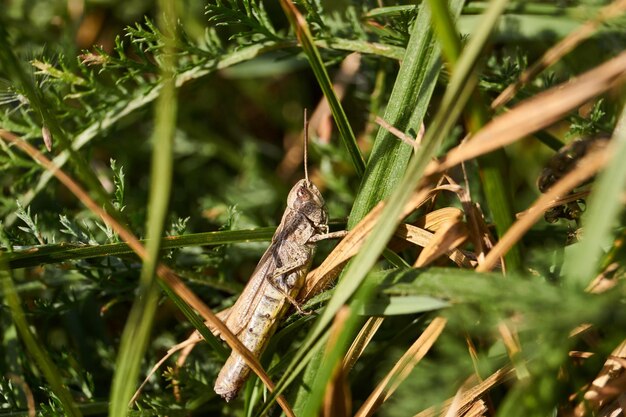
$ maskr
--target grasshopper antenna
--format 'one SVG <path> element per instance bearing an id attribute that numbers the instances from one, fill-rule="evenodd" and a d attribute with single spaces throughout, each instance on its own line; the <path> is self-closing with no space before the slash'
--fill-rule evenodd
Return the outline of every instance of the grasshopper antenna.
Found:
<path id="1" fill-rule="evenodd" d="M 307 183 L 309 183 L 308 170 L 308 121 L 307 110 L 308 109 L 304 108 L 304 134 L 303 132 L 304 140 L 304 148 L 303 157 L 304 169 L 305 179 Z"/>

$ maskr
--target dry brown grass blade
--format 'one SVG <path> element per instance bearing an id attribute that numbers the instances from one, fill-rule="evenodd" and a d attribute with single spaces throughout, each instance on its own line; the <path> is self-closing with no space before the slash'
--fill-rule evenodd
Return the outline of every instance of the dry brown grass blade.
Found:
<path id="1" fill-rule="evenodd" d="M 522 102 L 508 112 L 497 117 L 487 124 L 468 141 L 454 148 L 438 163 L 433 162 L 428 166 L 427 174 L 431 174 L 444 171 L 463 162 L 507 145 L 521 138 L 553 124 L 569 112 L 600 94 L 618 85 L 626 79 L 626 52 L 623 53 L 568 82 L 561 84 Z"/>
<path id="2" fill-rule="evenodd" d="M 483 260 L 485 255 L 493 246 L 493 239 L 487 225 L 482 212 L 476 203 L 472 202 L 469 190 L 469 183 L 465 168 L 465 164 L 461 164 L 466 185 L 463 187 L 458 184 L 448 175 L 442 176 L 449 184 L 438 185 L 437 189 L 446 190 L 450 191 L 456 194 L 462 205 L 466 217 L 469 230 L 469 234 L 472 242 L 475 248 L 476 257 L 479 262 Z"/>
<path id="3" fill-rule="evenodd" d="M 431 232 L 420 227 L 415 226 L 410 224 L 400 224 L 395 232 L 395 236 L 399 238 L 407 241 L 423 248 L 429 245 L 435 234 Z"/>
<path id="4" fill-rule="evenodd" d="M 384 317 L 370 317 L 363 326 L 356 337 L 353 341 L 344 358 L 343 363 L 344 372 L 349 372 L 352 368 L 382 324 L 384 320 Z"/>
<path id="5" fill-rule="evenodd" d="M 617 417 L 626 415 L 626 392 L 622 392 L 622 393 L 614 402 L 610 404 L 606 407 L 602 409 L 598 415 L 598 417 Z M 623 390 L 626 391 L 626 389 Z"/>
<path id="6" fill-rule="evenodd" d="M 351 415 L 352 406 L 351 401 L 351 394 L 349 386 L 347 382 L 347 373 L 346 369 L 341 363 L 337 363 L 333 372 L 332 377 L 327 384 L 323 406 L 323 417 L 347 417 Z M 331 327 L 326 352 L 331 351 L 345 328 L 345 324 L 350 315 L 349 306 L 343 306 L 337 313 Z"/>
<path id="7" fill-rule="evenodd" d="M 441 413 L 441 417 L 455 417 L 459 408 L 460 404 L 461 396 L 463 391 L 463 387 L 461 387 L 457 392 L 453 398 L 449 408 L 448 409 L 445 413 Z"/>
<path id="8" fill-rule="evenodd" d="M 446 319 L 437 316 L 429 325 L 411 347 L 407 351 L 371 394 L 355 415 L 355 417 L 367 417 L 372 415 L 378 408 L 383 403 L 394 393 L 397 388 L 406 378 L 417 364 L 427 353 L 438 338 L 446 324 Z"/>
<path id="9" fill-rule="evenodd" d="M 462 415 L 470 410 L 475 402 L 487 392 L 491 388 L 501 383 L 514 377 L 514 370 L 510 367 L 506 367 L 500 369 L 481 382 L 463 392 L 461 398 L 461 404 L 458 408 L 458 415 Z M 431 407 L 415 415 L 414 417 L 436 417 L 441 409 L 447 410 L 455 399 L 453 398 L 447 400 L 440 406 Z"/>
<path id="10" fill-rule="evenodd" d="M 395 236 L 417 245 L 421 247 L 425 247 L 429 245 L 433 238 L 434 234 L 418 227 L 408 224 L 400 224 L 396 231 Z M 444 252 L 450 259 L 458 265 L 464 268 L 473 268 L 474 265 L 471 259 L 458 249 L 453 249 Z"/>
<path id="11" fill-rule="evenodd" d="M 470 408 L 466 413 L 461 416 L 464 417 L 480 417 L 488 415 L 488 413 L 487 415 L 488 409 L 486 403 L 481 399 L 479 399 L 472 404 Z"/>
<path id="12" fill-rule="evenodd" d="M 425 132 L 425 125 L 422 123 L 417 137 L 414 139 L 389 123 L 379 116 L 376 116 L 375 121 L 378 125 L 387 130 L 393 135 L 400 140 L 413 148 L 414 152 L 417 152 Z"/>
<path id="13" fill-rule="evenodd" d="M 19 375 L 11 373 L 7 373 L 9 374 L 5 374 L 5 377 L 12 382 L 15 387 L 20 387 L 24 396 L 26 400 L 27 408 L 27 413 L 28 417 L 35 417 L 37 414 L 37 410 L 35 400 L 32 391 L 29 386 L 27 382 Z"/>
<path id="14" fill-rule="evenodd" d="M 425 215 L 417 219 L 413 224 L 418 227 L 425 229 L 432 232 L 436 232 L 442 226 L 452 221 L 457 221 L 463 219 L 463 211 L 455 207 L 444 207 L 425 214 Z"/>
<path id="15" fill-rule="evenodd" d="M 419 268 L 434 261 L 442 255 L 447 254 L 452 254 L 455 250 L 467 240 L 468 236 L 467 226 L 459 220 L 448 222 L 435 233 L 429 243 L 424 248 L 419 255 L 413 267 Z"/>
<path id="16" fill-rule="evenodd" d="M 595 415 L 608 415 L 624 405 L 619 405 L 620 397 L 626 393 L 626 341 L 623 341 L 612 353 L 605 363 L 602 369 L 596 378 L 584 394 L 584 402 L 580 402 L 574 411 L 574 416 L 579 417 L 592 414 Z"/>
<path id="17" fill-rule="evenodd" d="M 129 402 L 131 406 L 135 403 L 144 387 L 152 376 L 163 364 L 168 359 L 174 354 L 179 351 L 187 347 L 192 346 L 198 343 L 203 338 L 197 339 L 194 332 L 189 338 L 182 342 L 171 347 L 166 353 L 153 367 L 148 373 L 146 377 L 134 394 Z"/>
<path id="18" fill-rule="evenodd" d="M 566 194 L 578 185 L 594 175 L 603 167 L 607 160 L 608 152 L 604 149 L 599 149 L 587 155 L 579 161 L 576 168 L 562 178 L 549 189 L 546 193 L 542 194 L 536 202 L 526 211 L 526 215 L 516 221 L 502 237 L 486 257 L 484 262 L 475 269 L 479 272 L 483 272 L 488 271 L 495 266 L 499 258 L 505 254 L 532 226 L 536 222 L 540 219 L 543 213 L 554 199 Z"/>
<path id="19" fill-rule="evenodd" d="M 577 201 L 588 196 L 591 192 L 589 190 L 585 190 L 574 193 L 569 194 L 565 196 L 555 198 L 546 208 L 546 210 L 563 205 L 568 203 Z M 527 212 L 527 210 L 515 214 L 517 219 L 522 218 Z"/>
<path id="20" fill-rule="evenodd" d="M 522 87 L 544 70 L 560 60 L 564 56 L 570 52 L 583 41 L 593 35 L 597 29 L 605 22 L 622 14 L 626 11 L 626 0 L 617 0 L 601 9 L 597 15 L 583 24 L 576 30 L 572 32 L 551 48 L 537 61 L 523 72 L 520 76 L 518 81 L 510 85 L 504 90 L 499 95 L 490 105 L 494 109 L 504 105 L 513 98 Z"/>
<path id="21" fill-rule="evenodd" d="M 335 279 L 347 261 L 358 252 L 364 241 L 375 225 L 384 207 L 384 202 L 380 202 L 344 237 L 318 268 L 308 274 L 305 285 L 298 298 L 300 300 L 307 300 L 317 293 L 330 286 L 331 282 Z M 414 192 L 408 203 L 406 204 L 403 216 L 407 215 L 426 201 L 429 194 L 428 190 L 423 189 Z"/>
<path id="22" fill-rule="evenodd" d="M 585 291 L 592 293 L 597 294 L 607 291 L 617 285 L 618 281 L 611 278 L 613 274 L 619 270 L 620 264 L 616 262 L 610 264 L 599 274 L 590 282 Z"/>
<path id="23" fill-rule="evenodd" d="M 445 413 L 446 414 L 442 413 L 441 416 L 446 417 L 455 417 L 459 416 L 466 417 L 477 417 L 485 415 L 488 409 L 486 403 L 482 399 L 478 399 L 470 405 L 468 411 L 461 414 L 460 409 L 462 396 L 464 389 L 463 387 L 458 390 L 450 406 Z"/>
<path id="24" fill-rule="evenodd" d="M 595 355 L 594 354 L 593 352 L 573 351 L 569 351 L 568 354 L 569 357 L 579 359 L 586 359 L 590 358 Z"/>
<path id="25" fill-rule="evenodd" d="M 133 251 L 143 260 L 147 260 L 148 254 L 145 248 L 136 237 L 96 203 L 82 187 L 35 148 L 27 142 L 8 131 L 0 129 L 0 138 L 22 150 L 49 171 L 66 187 L 90 210 L 97 215 L 122 238 Z M 212 326 L 220 331 L 221 336 L 231 348 L 235 350 L 243 356 L 246 362 L 260 378 L 270 391 L 274 390 L 274 385 L 257 360 L 227 327 L 180 279 L 173 271 L 161 262 L 156 271 L 160 279 L 181 298 L 204 317 Z M 290 416 L 294 415 L 284 398 L 279 397 L 278 402 L 285 413 Z"/>

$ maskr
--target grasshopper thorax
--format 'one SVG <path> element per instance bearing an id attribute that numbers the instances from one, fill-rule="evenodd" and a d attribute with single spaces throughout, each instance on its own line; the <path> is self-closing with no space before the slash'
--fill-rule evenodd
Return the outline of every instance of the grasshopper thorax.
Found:
<path id="1" fill-rule="evenodd" d="M 327 211 L 323 197 L 317 187 L 310 181 L 306 179 L 302 179 L 294 185 L 289 194 L 287 201 L 288 208 L 298 212 L 306 217 L 315 225 L 327 224 Z"/>

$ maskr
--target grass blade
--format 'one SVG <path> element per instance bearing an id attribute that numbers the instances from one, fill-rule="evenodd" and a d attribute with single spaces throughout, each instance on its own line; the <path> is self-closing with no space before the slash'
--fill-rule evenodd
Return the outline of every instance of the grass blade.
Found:
<path id="1" fill-rule="evenodd" d="M 388 123 L 403 132 L 419 132 L 441 68 L 440 50 L 430 24 L 431 18 L 429 8 L 422 6 L 413 26 L 409 42 L 383 118 Z M 401 143 L 386 129 L 379 129 L 366 170 L 364 178 L 350 214 L 348 229 L 352 228 L 380 201 L 387 197 L 403 176 L 413 149 Z M 455 0 L 451 2 L 452 11 L 457 17 L 461 10 L 464 1 Z"/>
<path id="2" fill-rule="evenodd" d="M 344 111 L 333 89 L 332 84 L 314 40 L 309 30 L 307 22 L 290 0 L 281 0 L 281 5 L 290 22 L 307 57 L 318 82 L 328 102 L 343 143 L 350 155 L 354 166 L 359 176 L 362 176 L 365 170 L 365 164 L 357 144 L 354 134 Z"/>
<path id="3" fill-rule="evenodd" d="M 111 389 L 110 415 L 114 417 L 123 417 L 127 415 L 128 405 L 137 386 L 140 365 L 146 350 L 160 293 L 155 274 L 158 263 L 161 238 L 170 195 L 172 176 L 172 149 L 176 123 L 177 103 L 173 73 L 174 65 L 174 34 L 170 33 L 163 38 L 165 46 L 162 56 L 161 77 L 163 81 L 163 87 L 155 109 L 155 130 L 152 136 L 153 145 L 150 194 L 148 206 L 147 234 L 148 238 L 146 246 L 148 256 L 144 261 L 141 272 L 137 298 L 133 305 L 121 338 L 121 342 Z M 160 28 L 162 32 L 168 32 L 168 22 L 176 21 L 173 6 L 166 1 L 162 0 L 160 4 Z"/>
<path id="4" fill-rule="evenodd" d="M 327 391 L 328 383 L 332 380 L 334 372 L 337 366 L 341 366 L 345 353 L 351 345 L 353 340 L 353 336 L 359 329 L 365 319 L 356 313 L 363 310 L 363 302 L 369 298 L 375 287 L 370 285 L 362 287 L 354 298 L 346 312 L 342 332 L 331 346 L 326 344 L 324 357 L 319 357 L 320 363 L 311 362 L 308 368 L 310 372 L 303 382 L 303 386 L 308 388 L 308 393 L 300 398 L 299 397 L 301 408 L 300 412 L 302 417 L 313 417 L 317 416 Z"/>
<path id="5" fill-rule="evenodd" d="M 43 247 L 35 247 L 4 254 L 10 268 L 14 269 L 62 262 L 67 261 L 109 256 L 135 255 L 127 243 L 108 244 L 91 246 L 60 244 L 55 245 L 49 244 Z M 160 240 L 160 250 L 182 248 L 192 246 L 204 246 L 221 245 L 235 243 L 269 241 L 275 231 L 274 227 L 246 230 L 237 230 L 217 231 L 166 237 Z M 141 244 L 146 244 L 147 240 L 141 240 Z"/>
<path id="6" fill-rule="evenodd" d="M 359 286 L 369 271 L 374 265 L 380 254 L 395 231 L 404 207 L 411 195 L 410 191 L 420 179 L 427 165 L 443 139 L 448 133 L 468 98 L 471 90 L 466 82 L 470 73 L 478 58 L 481 49 L 473 44 L 482 45 L 486 41 L 497 19 L 492 19 L 481 24 L 481 29 L 471 40 L 459 61 L 459 65 L 452 77 L 440 109 L 435 118 L 432 127 L 428 130 L 416 157 L 412 160 L 402 181 L 393 192 L 384 208 L 379 221 L 372 232 L 367 238 L 362 249 L 348 267 L 338 285 L 332 298 L 313 332 L 321 330 L 342 304 L 346 302 Z"/>

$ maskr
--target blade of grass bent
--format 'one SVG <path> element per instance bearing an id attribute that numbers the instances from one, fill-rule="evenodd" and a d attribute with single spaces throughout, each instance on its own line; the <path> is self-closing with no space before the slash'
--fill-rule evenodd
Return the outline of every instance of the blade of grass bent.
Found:
<path id="1" fill-rule="evenodd" d="M 57 368 L 54 363 L 30 329 L 23 310 L 19 296 L 15 288 L 12 277 L 6 266 L 4 256 L 0 253 L 0 287 L 4 293 L 4 297 L 11 313 L 11 317 L 18 331 L 19 335 L 27 350 L 30 356 L 35 362 L 50 386 L 51 391 L 56 395 L 60 402 L 66 415 L 73 417 L 81 417 L 82 414 L 75 404 L 69 391 L 60 378 L 61 373 Z"/>
<path id="2" fill-rule="evenodd" d="M 176 122 L 177 105 L 173 71 L 175 67 L 174 57 L 175 47 L 173 37 L 163 36 L 165 46 L 161 57 L 162 61 L 161 75 L 163 86 L 160 96 L 156 103 L 155 116 L 155 129 L 152 136 L 153 145 L 150 195 L 148 205 L 147 234 L 148 238 L 146 245 L 148 255 L 142 266 L 137 297 L 133 305 L 121 337 L 121 342 L 111 389 L 110 415 L 114 417 L 123 417 L 127 415 L 129 402 L 137 386 L 140 365 L 146 350 L 159 297 L 159 289 L 155 274 L 157 267 L 162 233 L 170 197 L 172 174 L 172 151 Z M 174 6 L 166 0 L 160 0 L 159 5 L 159 25 L 162 32 L 168 32 L 168 21 L 176 21 Z"/>
<path id="3" fill-rule="evenodd" d="M 598 176 L 588 203 L 588 209 L 583 217 L 584 233 L 583 239 L 574 250 L 574 254 L 566 265 L 565 276 L 571 285 L 581 288 L 586 287 L 595 276 L 605 245 L 609 243 L 612 235 L 611 231 L 623 206 L 623 192 L 626 188 L 626 131 L 626 105 L 623 109 L 614 132 L 610 147 L 609 153 L 611 160 L 605 170 Z"/>
<path id="4" fill-rule="evenodd" d="M 365 164 L 357 144 L 354 134 L 344 111 L 333 89 L 332 84 L 314 40 L 309 30 L 307 22 L 294 5 L 291 0 L 281 0 L 281 5 L 296 34 L 299 41 L 310 63 L 311 67 L 322 90 L 328 102 L 343 143 L 351 157 L 355 169 L 359 176 L 363 175 L 365 168 Z"/>
<path id="5" fill-rule="evenodd" d="M 383 117 L 385 121 L 401 131 L 419 132 L 441 68 L 440 48 L 435 39 L 430 22 L 431 18 L 429 8 L 423 5 L 412 27 L 411 34 L 402 63 Z M 379 129 L 367 166 L 364 178 L 350 214 L 348 228 L 352 228 L 380 201 L 387 197 L 401 179 L 413 150 L 399 141 L 387 129 Z M 452 14 L 459 16 L 464 1 L 453 0 L 451 4 Z"/>

